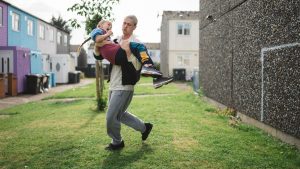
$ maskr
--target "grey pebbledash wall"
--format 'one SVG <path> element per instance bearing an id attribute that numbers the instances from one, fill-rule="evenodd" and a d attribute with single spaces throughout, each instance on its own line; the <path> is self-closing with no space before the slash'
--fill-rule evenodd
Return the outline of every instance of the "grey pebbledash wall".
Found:
<path id="1" fill-rule="evenodd" d="M 200 81 L 204 94 L 208 97 L 216 101 L 233 108 L 246 115 L 293 136 L 300 138 L 300 0 L 295 0 L 200 0 Z"/>

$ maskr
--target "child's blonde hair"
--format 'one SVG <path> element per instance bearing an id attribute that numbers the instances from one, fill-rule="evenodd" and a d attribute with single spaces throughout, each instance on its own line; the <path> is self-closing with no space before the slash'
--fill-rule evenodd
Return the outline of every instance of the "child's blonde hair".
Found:
<path id="1" fill-rule="evenodd" d="M 102 20 L 98 22 L 97 27 L 97 28 L 101 28 L 104 23 L 109 22 L 111 21 L 106 20 Z M 113 26 L 110 26 L 110 30 L 111 28 Z"/>

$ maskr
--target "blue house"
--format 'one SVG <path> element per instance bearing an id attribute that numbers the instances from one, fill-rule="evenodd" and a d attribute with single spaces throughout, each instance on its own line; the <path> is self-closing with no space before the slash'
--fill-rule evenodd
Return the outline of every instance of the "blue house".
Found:
<path id="1" fill-rule="evenodd" d="M 42 66 L 42 57 L 40 51 L 38 51 L 37 42 L 37 34 L 38 36 L 37 23 L 38 19 L 34 16 L 13 6 L 14 5 L 9 5 L 8 8 L 8 46 L 16 46 L 24 48 L 29 48 L 30 50 L 30 73 L 35 74 L 39 74 L 43 73 Z"/>
<path id="2" fill-rule="evenodd" d="M 17 77 L 17 93 L 26 92 L 26 81 L 27 83 L 26 75 L 31 74 L 45 74 L 43 73 L 51 74 L 50 79 L 51 86 L 55 86 L 55 82 L 68 83 L 67 78 L 62 81 L 56 80 L 56 77 L 61 77 L 57 75 L 63 74 L 64 75 L 73 70 L 70 61 L 67 59 L 68 62 L 65 63 L 65 59 L 62 58 L 69 58 L 70 54 L 69 46 L 70 36 L 69 32 L 64 31 L 37 17 L 13 5 L 7 1 L 0 0 L 0 77 L 4 77 L 5 83 L 5 92 L 9 94 L 8 89 L 12 86 L 7 85 L 8 75 L 12 75 L 13 78 Z M 60 71 L 54 73 L 54 64 L 60 66 L 70 68 L 68 69 L 59 69 Z"/>
<path id="3" fill-rule="evenodd" d="M 37 25 L 37 19 L 33 16 L 9 4 L 8 9 L 8 46 L 17 46 L 21 47 L 28 48 L 35 51 L 37 50 L 37 40 L 36 42 L 37 36 L 37 32 L 36 27 L 37 29 L 36 23 Z"/>

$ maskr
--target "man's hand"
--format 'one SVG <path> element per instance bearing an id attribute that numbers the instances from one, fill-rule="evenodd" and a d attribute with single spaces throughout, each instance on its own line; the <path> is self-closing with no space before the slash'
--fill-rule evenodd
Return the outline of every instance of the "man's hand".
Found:
<path id="1" fill-rule="evenodd" d="M 125 40 L 121 41 L 120 45 L 122 49 L 126 51 L 126 54 L 128 58 L 131 56 L 131 51 L 129 45 L 130 44 L 129 40 Z"/>

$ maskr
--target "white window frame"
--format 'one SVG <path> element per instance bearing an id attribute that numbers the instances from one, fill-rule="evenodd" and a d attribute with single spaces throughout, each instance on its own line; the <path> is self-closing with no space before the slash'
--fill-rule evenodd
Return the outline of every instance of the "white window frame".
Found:
<path id="1" fill-rule="evenodd" d="M 31 36 L 33 36 L 33 21 L 29 19 L 27 21 L 27 34 Z"/>
<path id="2" fill-rule="evenodd" d="M 177 35 L 183 35 L 187 36 L 191 34 L 191 23 L 177 23 Z"/>
<path id="3" fill-rule="evenodd" d="M 60 32 L 57 32 L 57 44 L 61 44 L 61 37 L 62 37 Z"/>
<path id="4" fill-rule="evenodd" d="M 12 30 L 15 31 L 19 32 L 20 30 L 20 15 L 14 12 L 12 12 Z"/>
<path id="5" fill-rule="evenodd" d="M 54 29 L 50 28 L 49 29 L 49 40 L 50 42 L 54 42 Z"/>
<path id="6" fill-rule="evenodd" d="M 45 26 L 41 24 L 39 26 L 39 38 L 41 39 L 45 39 Z"/>
<path id="7" fill-rule="evenodd" d="M 177 55 L 177 66 L 189 66 L 190 65 L 190 61 L 191 57 L 188 55 Z"/>
<path id="8" fill-rule="evenodd" d="M 3 8 L 4 7 L 0 6 L 0 26 L 3 26 Z"/>
<path id="9" fill-rule="evenodd" d="M 67 46 L 68 39 L 67 35 L 64 35 L 64 46 Z"/>

